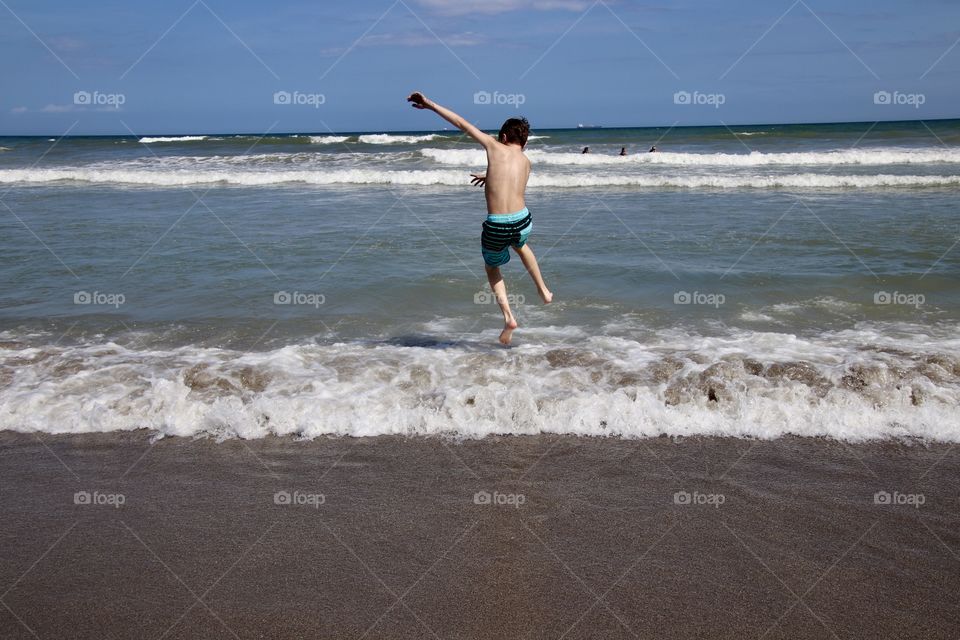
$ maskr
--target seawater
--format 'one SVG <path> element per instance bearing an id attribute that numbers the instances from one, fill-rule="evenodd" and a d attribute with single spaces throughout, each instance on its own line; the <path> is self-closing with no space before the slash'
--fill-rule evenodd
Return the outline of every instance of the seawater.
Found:
<path id="1" fill-rule="evenodd" d="M 497 346 L 498 314 L 486 285 L 478 238 L 485 211 L 482 190 L 471 186 L 469 174 L 484 170 L 483 151 L 453 132 L 155 136 L 0 139 L 0 429 L 76 432 L 147 428 L 163 434 L 259 437 L 269 434 L 317 435 L 555 433 L 633 437 L 709 434 L 775 438 L 788 433 L 855 440 L 908 437 L 960 441 L 959 211 L 960 121 L 658 129 L 535 130 L 526 151 L 534 167 L 527 199 L 535 227 L 530 241 L 557 301 L 544 307 L 516 257 L 503 270 L 521 327 L 510 350 Z"/>

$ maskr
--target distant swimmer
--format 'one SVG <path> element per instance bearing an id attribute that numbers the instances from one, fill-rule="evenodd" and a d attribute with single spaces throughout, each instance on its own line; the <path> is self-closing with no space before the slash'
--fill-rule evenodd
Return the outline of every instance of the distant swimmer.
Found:
<path id="1" fill-rule="evenodd" d="M 591 152 L 590 151 L 589 147 L 584 147 L 581 153 L 583 154 L 587 154 Z"/>
<path id="2" fill-rule="evenodd" d="M 658 150 L 655 145 L 651 147 L 649 151 L 651 153 L 658 152 Z"/>
<path id="3" fill-rule="evenodd" d="M 620 151 L 619 156 L 626 156 L 628 155 L 626 149 L 626 147 L 622 147 Z"/>

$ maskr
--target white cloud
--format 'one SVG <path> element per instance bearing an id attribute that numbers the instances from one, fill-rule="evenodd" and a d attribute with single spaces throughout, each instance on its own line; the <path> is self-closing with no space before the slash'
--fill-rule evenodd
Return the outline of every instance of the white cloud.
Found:
<path id="1" fill-rule="evenodd" d="M 23 106 L 18 106 L 11 109 L 11 113 L 18 114 L 25 113 L 28 111 L 27 107 Z"/>
<path id="2" fill-rule="evenodd" d="M 562 10 L 569 11 L 585 11 L 592 3 L 587 0 L 418 0 L 418 4 L 427 8 L 447 15 L 482 14 L 496 14 L 525 9 L 540 11 Z"/>
<path id="3" fill-rule="evenodd" d="M 74 105 L 68 105 L 48 104 L 40 110 L 45 113 L 60 113 L 72 111 L 74 109 Z"/>
<path id="4" fill-rule="evenodd" d="M 487 40 L 483 35 L 473 32 L 464 32 L 440 35 L 441 40 L 424 30 L 401 33 L 392 33 L 367 35 L 356 44 L 361 47 L 396 46 L 416 47 L 425 46 L 438 46 L 444 44 L 450 47 L 467 47 L 485 44 Z M 347 49 L 340 47 L 321 49 L 321 54 L 327 56 L 335 56 L 343 54 Z"/>
<path id="5" fill-rule="evenodd" d="M 85 41 L 71 36 L 53 36 L 51 37 L 47 37 L 46 41 L 53 47 L 64 52 L 77 52 L 89 48 Z"/>
<path id="6" fill-rule="evenodd" d="M 377 34 L 366 36 L 359 44 L 363 46 L 386 46 L 390 45 L 405 46 L 426 46 L 442 44 L 440 40 L 427 31 L 412 33 L 384 34 Z M 478 34 L 470 32 L 442 35 L 442 43 L 451 46 L 475 46 L 485 43 L 483 37 Z"/>

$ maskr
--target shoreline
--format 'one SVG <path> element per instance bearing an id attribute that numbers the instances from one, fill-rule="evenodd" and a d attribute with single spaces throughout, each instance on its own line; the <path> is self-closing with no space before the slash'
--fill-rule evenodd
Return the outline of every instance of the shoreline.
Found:
<path id="1" fill-rule="evenodd" d="M 773 638 L 871 637 L 948 638 L 958 633 L 960 455 L 951 444 L 882 441 L 856 444 L 795 436 L 766 441 L 729 438 L 642 439 L 512 436 L 460 441 L 386 436 L 299 441 L 283 437 L 222 441 L 168 437 L 152 443 L 144 432 L 58 436 L 4 432 L 0 433 L 3 557 L 0 572 L 6 588 L 0 620 L 3 637 L 161 637 L 435 637 L 764 637 Z"/>

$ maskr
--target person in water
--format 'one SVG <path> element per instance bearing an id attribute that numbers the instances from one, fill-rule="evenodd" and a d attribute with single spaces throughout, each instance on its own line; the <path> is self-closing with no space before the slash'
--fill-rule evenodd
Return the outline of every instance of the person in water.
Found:
<path id="1" fill-rule="evenodd" d="M 590 151 L 589 147 L 584 147 L 581 153 L 583 154 L 587 154 L 591 152 Z"/>
<path id="2" fill-rule="evenodd" d="M 419 92 L 414 92 L 406 98 L 415 108 L 433 111 L 482 145 L 486 152 L 488 165 L 485 174 L 471 174 L 473 185 L 484 185 L 488 213 L 481 236 L 481 248 L 489 283 L 503 315 L 504 327 L 499 339 L 502 344 L 508 345 L 518 325 L 508 302 L 506 288 L 500 268 L 510 260 L 509 247 L 516 251 L 531 277 L 544 304 L 551 303 L 553 295 L 544 282 L 534 252 L 527 243 L 532 227 L 532 218 L 525 204 L 525 192 L 530 172 L 530 162 L 523 152 L 529 135 L 529 124 L 525 118 L 510 118 L 504 122 L 496 138 L 485 133 L 454 112 L 432 101 Z"/>
<path id="3" fill-rule="evenodd" d="M 656 146 L 652 146 L 649 151 L 651 153 L 658 152 L 657 148 Z"/>
<path id="4" fill-rule="evenodd" d="M 622 147 L 620 151 L 619 156 L 626 156 L 628 155 L 626 149 L 626 147 Z"/>

